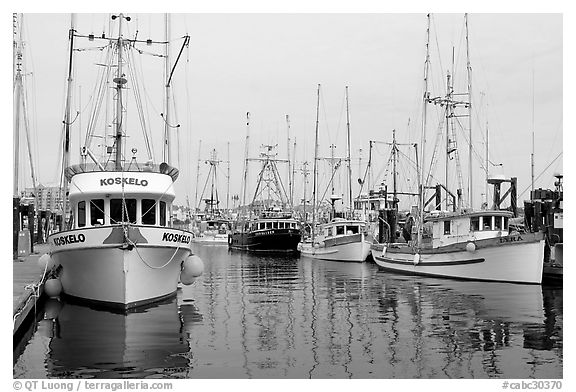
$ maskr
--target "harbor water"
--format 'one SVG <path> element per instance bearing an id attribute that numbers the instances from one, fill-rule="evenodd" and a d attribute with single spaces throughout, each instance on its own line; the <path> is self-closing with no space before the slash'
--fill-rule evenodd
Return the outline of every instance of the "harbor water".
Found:
<path id="1" fill-rule="evenodd" d="M 461 281 L 401 275 L 380 270 L 374 263 L 352 263 L 321 261 L 293 256 L 260 256 L 231 251 L 224 247 L 195 246 L 195 251 L 205 262 L 205 273 L 191 286 L 182 286 L 175 297 L 158 304 L 126 314 L 106 311 L 67 301 L 48 300 L 43 319 L 33 326 L 27 342 L 14 351 L 13 374 L 15 378 L 213 378 L 322 378 L 441 379 L 456 378 L 555 379 L 563 377 L 563 306 L 562 287 Z"/>

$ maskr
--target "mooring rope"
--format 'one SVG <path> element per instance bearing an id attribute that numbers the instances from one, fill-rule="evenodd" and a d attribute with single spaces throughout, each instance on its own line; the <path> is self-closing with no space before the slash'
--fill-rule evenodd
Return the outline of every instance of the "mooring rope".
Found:
<path id="1" fill-rule="evenodd" d="M 124 232 L 125 238 L 128 243 L 133 246 L 136 251 L 137 254 L 141 261 L 148 267 L 152 269 L 162 269 L 169 265 L 176 255 L 176 254 L 181 247 L 179 244 L 173 254 L 167 262 L 161 266 L 157 267 L 152 265 L 145 260 L 140 254 L 136 243 L 135 243 L 128 237 L 127 232 L 127 226 L 124 227 Z"/>

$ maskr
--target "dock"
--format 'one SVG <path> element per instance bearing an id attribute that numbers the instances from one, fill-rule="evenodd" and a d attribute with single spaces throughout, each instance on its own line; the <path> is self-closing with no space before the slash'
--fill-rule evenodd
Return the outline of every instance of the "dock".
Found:
<path id="1" fill-rule="evenodd" d="M 38 260 L 42 255 L 48 251 L 48 244 L 36 244 L 33 253 L 25 257 L 20 257 L 13 261 L 13 337 L 15 345 L 25 331 L 30 322 L 36 315 L 40 307 L 44 288 L 42 282 L 44 271 L 38 264 Z"/>

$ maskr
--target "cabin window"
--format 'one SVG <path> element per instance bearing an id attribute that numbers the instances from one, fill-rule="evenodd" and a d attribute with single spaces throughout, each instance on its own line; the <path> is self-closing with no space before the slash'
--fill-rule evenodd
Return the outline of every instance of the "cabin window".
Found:
<path id="1" fill-rule="evenodd" d="M 86 226 L 86 202 L 81 200 L 78 204 L 78 227 L 82 227 Z"/>
<path id="2" fill-rule="evenodd" d="M 271 229 L 272 227 L 272 222 L 266 222 L 266 229 Z"/>
<path id="3" fill-rule="evenodd" d="M 448 235 L 451 234 L 451 221 L 449 220 L 445 220 L 447 221 L 443 221 L 444 231 L 444 235 Z"/>
<path id="4" fill-rule="evenodd" d="M 111 224 L 116 224 L 122 222 L 122 199 L 110 199 L 110 214 Z"/>
<path id="5" fill-rule="evenodd" d="M 502 217 L 497 216 L 497 217 L 494 218 L 494 229 L 497 230 L 501 230 L 502 228 Z"/>
<path id="6" fill-rule="evenodd" d="M 142 211 L 142 224 L 147 225 L 156 225 L 156 201 L 152 199 L 142 199 L 141 203 Z"/>
<path id="7" fill-rule="evenodd" d="M 127 218 L 126 220 L 131 223 L 136 223 L 136 210 L 137 200 L 135 199 L 125 199 L 126 209 L 124 212 L 125 216 L 127 213 Z"/>
<path id="8" fill-rule="evenodd" d="M 484 216 L 483 219 L 483 230 L 492 230 L 492 217 L 490 216 Z"/>
<path id="9" fill-rule="evenodd" d="M 275 229 L 279 228 L 278 227 L 278 222 L 272 222 L 272 227 Z"/>
<path id="10" fill-rule="evenodd" d="M 478 217 L 472 217 L 470 220 L 470 230 L 473 231 L 479 231 L 480 229 L 480 218 Z"/>
<path id="11" fill-rule="evenodd" d="M 336 226 L 336 235 L 343 235 L 344 233 L 344 226 Z"/>
<path id="12" fill-rule="evenodd" d="M 263 230 L 265 228 L 265 224 L 263 222 L 259 222 L 261 223 L 258 223 L 258 228 L 259 230 Z"/>
<path id="13" fill-rule="evenodd" d="M 161 225 L 159 226 L 166 226 L 166 202 L 162 201 L 159 202 L 160 209 L 159 214 L 160 220 L 159 224 Z"/>
<path id="14" fill-rule="evenodd" d="M 504 217 L 503 231 L 504 230 L 508 230 L 509 226 L 508 225 L 509 221 L 508 223 L 508 217 Z"/>
<path id="15" fill-rule="evenodd" d="M 333 236 L 333 229 L 334 228 L 330 227 L 326 229 L 326 236 L 331 237 L 329 236 Z"/>
<path id="16" fill-rule="evenodd" d="M 90 222 L 91 226 L 103 225 L 105 216 L 104 209 L 104 200 L 102 199 L 90 200 Z"/>
<path id="17" fill-rule="evenodd" d="M 359 226 L 355 226 L 357 225 L 353 226 L 347 226 L 347 234 L 358 234 L 359 232 Z"/>
<path id="18" fill-rule="evenodd" d="M 277 223 L 279 224 L 279 229 L 284 229 L 285 227 L 285 222 L 281 222 Z"/>

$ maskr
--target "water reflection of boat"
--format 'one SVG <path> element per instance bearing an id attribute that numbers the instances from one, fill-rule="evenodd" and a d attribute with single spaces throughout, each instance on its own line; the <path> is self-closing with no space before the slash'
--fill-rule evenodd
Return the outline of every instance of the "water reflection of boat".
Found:
<path id="1" fill-rule="evenodd" d="M 347 279 L 360 280 L 366 280 L 373 276 L 377 272 L 377 268 L 374 264 L 362 263 L 343 263 L 338 261 L 326 260 L 316 261 L 320 268 L 324 270 L 327 274 Z"/>
<path id="2" fill-rule="evenodd" d="M 100 310 L 67 302 L 62 303 L 61 310 L 49 303 L 47 309 L 54 313 L 46 315 L 52 319 L 45 319 L 40 323 L 49 323 L 47 333 L 50 339 L 46 363 L 47 377 L 144 378 L 152 376 L 169 376 L 188 371 L 190 347 L 187 340 L 182 337 L 182 315 L 179 311 L 176 299 L 172 298 L 156 305 L 125 313 Z M 189 321 L 195 319 L 189 315 L 194 314 L 187 303 L 186 312 Z"/>

